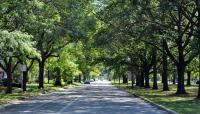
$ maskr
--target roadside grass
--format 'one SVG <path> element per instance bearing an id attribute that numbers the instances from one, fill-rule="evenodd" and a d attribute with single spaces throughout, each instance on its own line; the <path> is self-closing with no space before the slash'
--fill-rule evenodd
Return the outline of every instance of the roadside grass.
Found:
<path id="1" fill-rule="evenodd" d="M 186 91 L 189 93 L 185 95 L 175 95 L 176 89 L 176 85 L 169 85 L 170 91 L 162 91 L 162 84 L 158 84 L 159 88 L 158 90 L 152 90 L 151 88 L 149 89 L 134 87 L 132 90 L 131 85 L 131 81 L 128 85 L 126 84 L 121 84 L 111 82 L 113 84 L 119 88 L 127 91 L 132 94 L 146 98 L 151 101 L 157 104 L 161 105 L 165 107 L 181 114 L 200 114 L 200 100 L 198 100 L 196 99 L 198 87 L 195 85 L 190 86 L 186 86 Z"/>
<path id="2" fill-rule="evenodd" d="M 0 93 L 0 105 L 3 104 L 9 103 L 14 101 L 21 100 L 22 100 L 29 97 L 33 96 L 42 95 L 40 94 L 45 94 L 55 91 L 63 91 L 61 90 L 65 89 L 69 87 L 72 87 L 81 85 L 81 83 L 73 82 L 73 84 L 70 84 L 62 86 L 63 87 L 57 86 L 53 86 L 53 84 L 44 84 L 45 89 L 38 89 L 38 84 L 27 84 L 27 91 L 25 92 L 23 92 L 21 88 L 13 88 L 13 93 L 11 94 L 5 94 L 5 92 Z M 1 87 L 1 89 L 5 89 L 5 87 Z"/>

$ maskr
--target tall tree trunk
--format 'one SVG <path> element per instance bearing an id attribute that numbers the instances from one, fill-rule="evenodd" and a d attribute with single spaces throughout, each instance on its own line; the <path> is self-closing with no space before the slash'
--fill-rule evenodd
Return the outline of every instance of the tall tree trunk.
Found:
<path id="1" fill-rule="evenodd" d="M 84 83 L 86 80 L 86 75 L 84 73 L 83 78 Z"/>
<path id="2" fill-rule="evenodd" d="M 144 70 L 141 70 L 141 74 L 139 80 L 140 78 L 140 87 L 144 87 Z M 143 69 L 142 67 L 141 69 Z"/>
<path id="3" fill-rule="evenodd" d="M 26 91 L 26 87 L 27 79 L 28 71 L 26 70 L 27 71 L 23 71 L 23 75 L 22 86 L 23 91 Z"/>
<path id="4" fill-rule="evenodd" d="M 55 86 L 62 86 L 61 79 L 61 72 L 60 68 L 57 68 L 56 71 L 56 79 L 54 85 Z"/>
<path id="5" fill-rule="evenodd" d="M 191 71 L 192 70 L 188 69 L 187 74 L 187 86 L 191 86 Z"/>
<path id="6" fill-rule="evenodd" d="M 81 76 L 80 74 L 78 78 L 79 82 L 80 84 L 81 82 Z"/>
<path id="7" fill-rule="evenodd" d="M 146 61 L 144 64 L 144 77 L 145 81 L 144 79 L 145 83 L 144 87 L 146 88 L 150 88 L 149 79 L 149 70 L 150 70 L 148 65 Z"/>
<path id="8" fill-rule="evenodd" d="M 153 88 L 151 89 L 158 89 L 157 80 L 157 54 L 156 49 L 154 49 L 153 54 L 153 61 L 152 59 L 153 63 Z"/>
<path id="9" fill-rule="evenodd" d="M 6 92 L 7 94 L 11 94 L 12 92 L 12 74 L 11 67 L 11 63 L 8 63 L 7 68 L 7 72 L 6 70 L 7 76 L 7 88 Z"/>
<path id="10" fill-rule="evenodd" d="M 123 77 L 123 84 L 128 83 L 127 77 L 124 73 L 122 79 Z"/>
<path id="11" fill-rule="evenodd" d="M 178 41 L 178 51 L 179 55 L 178 59 L 179 61 L 177 65 L 178 77 L 178 83 L 177 90 L 176 94 L 186 94 L 184 82 L 184 78 L 185 68 L 185 64 L 183 51 L 182 42 L 182 38 L 179 38 Z"/>
<path id="12" fill-rule="evenodd" d="M 176 94 L 186 94 L 184 82 L 184 77 L 185 67 L 184 63 L 180 62 L 177 66 L 178 74 L 178 81 L 177 90 Z"/>
<path id="13" fill-rule="evenodd" d="M 38 87 L 39 89 L 44 88 L 44 73 L 45 61 L 43 60 L 39 62 L 39 79 L 38 77 L 39 86 Z"/>
<path id="14" fill-rule="evenodd" d="M 137 73 L 136 78 L 136 86 L 140 86 L 140 77 Z"/>
<path id="15" fill-rule="evenodd" d="M 168 64 L 167 55 L 165 54 L 164 53 L 162 57 L 163 61 L 163 70 L 162 77 L 163 87 L 163 91 L 169 91 L 168 82 Z M 164 44 L 164 40 L 163 42 L 163 50 L 166 50 L 166 48 Z"/>
<path id="16" fill-rule="evenodd" d="M 183 40 L 182 27 L 181 29 L 182 25 L 181 24 L 182 20 L 182 16 L 180 7 L 178 7 L 178 19 L 177 24 L 178 40 L 177 38 L 176 42 L 178 49 L 178 62 L 176 63 L 178 74 L 178 82 L 176 94 L 186 94 L 186 92 L 184 82 L 184 77 L 186 62 L 185 64 L 185 60 L 184 56 L 185 57 L 184 53 Z"/>
<path id="17" fill-rule="evenodd" d="M 145 88 L 150 88 L 149 77 L 149 69 L 147 68 L 145 68 Z"/>
<path id="18" fill-rule="evenodd" d="M 182 43 L 183 41 L 181 40 L 183 40 L 181 36 L 180 34 L 178 37 L 177 46 L 178 44 L 178 55 L 179 53 L 177 66 L 178 76 L 178 83 L 177 90 L 176 94 L 186 94 L 184 82 L 184 78 L 185 68 L 186 65 L 185 64 L 184 56 Z"/>
<path id="19" fill-rule="evenodd" d="M 131 72 L 131 78 L 132 82 L 131 86 L 133 89 L 135 82 L 135 80 L 134 75 L 132 69 Z"/>

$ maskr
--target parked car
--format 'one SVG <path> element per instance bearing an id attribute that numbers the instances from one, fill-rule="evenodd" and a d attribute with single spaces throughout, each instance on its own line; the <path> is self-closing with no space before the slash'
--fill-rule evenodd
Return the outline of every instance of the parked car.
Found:
<path id="1" fill-rule="evenodd" d="M 90 84 L 90 82 L 91 81 L 87 80 L 83 83 L 86 84 Z"/>
<path id="2" fill-rule="evenodd" d="M 94 79 L 90 79 L 90 82 L 94 82 Z"/>

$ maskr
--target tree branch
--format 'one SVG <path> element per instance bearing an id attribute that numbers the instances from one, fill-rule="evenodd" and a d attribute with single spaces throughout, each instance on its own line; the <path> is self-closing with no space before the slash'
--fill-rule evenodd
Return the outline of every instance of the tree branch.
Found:
<path id="1" fill-rule="evenodd" d="M 14 72 L 17 66 L 20 62 L 21 61 L 17 61 L 13 68 L 11 72 L 12 74 Z"/>

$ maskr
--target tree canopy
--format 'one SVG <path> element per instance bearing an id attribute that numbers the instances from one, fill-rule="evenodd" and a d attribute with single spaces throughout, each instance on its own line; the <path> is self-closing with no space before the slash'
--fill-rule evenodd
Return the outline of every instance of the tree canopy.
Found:
<path id="1" fill-rule="evenodd" d="M 15 70 L 14 68 L 20 63 L 26 64 L 27 68 L 26 74 L 31 71 L 36 72 L 33 74 L 38 74 L 38 78 L 39 88 L 44 88 L 44 84 L 46 76 L 50 72 L 56 72 L 54 77 L 55 85 L 62 85 L 61 80 L 72 81 L 77 79 L 81 80 L 89 80 L 106 73 L 112 75 L 114 79 L 123 77 L 125 83 L 126 75 L 131 73 L 132 85 L 138 86 L 142 88 L 151 88 L 153 82 L 153 89 L 158 89 L 158 82 L 161 80 L 163 87 L 163 91 L 167 91 L 171 90 L 168 86 L 170 79 L 175 85 L 177 80 L 177 89 L 176 94 L 186 94 L 185 85 L 186 73 L 188 86 L 191 78 L 197 80 L 197 75 L 199 75 L 198 67 L 199 57 L 199 47 L 200 5 L 199 0 L 182 0 L 178 1 L 164 0 L 151 0 L 147 1 L 137 0 L 51 0 L 26 0 L 20 1 L 12 0 L 2 0 L 0 6 L 0 46 L 1 68 L 5 70 L 9 77 L 8 93 L 11 93 L 12 75 Z"/>

